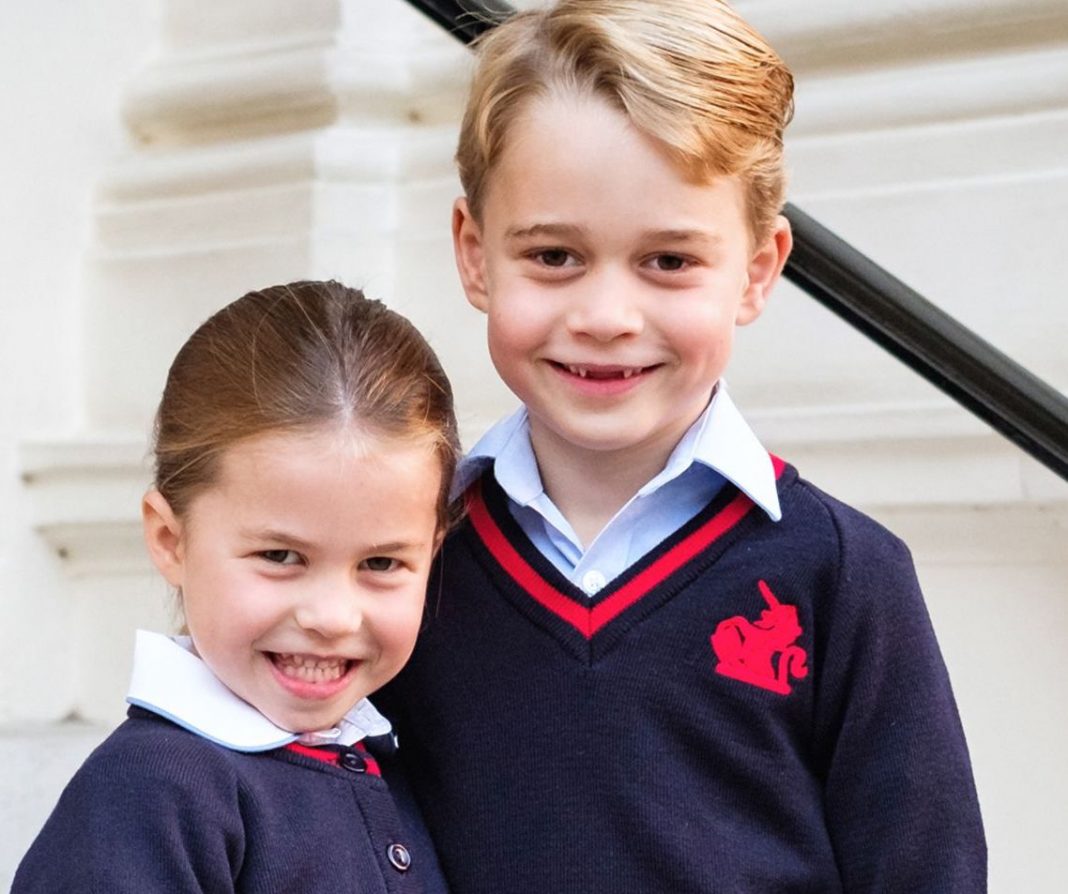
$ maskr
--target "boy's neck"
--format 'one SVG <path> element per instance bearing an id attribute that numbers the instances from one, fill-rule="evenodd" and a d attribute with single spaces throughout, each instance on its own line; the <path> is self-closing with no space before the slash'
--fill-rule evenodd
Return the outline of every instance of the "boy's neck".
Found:
<path id="1" fill-rule="evenodd" d="M 647 483 L 663 469 L 681 434 L 666 441 L 629 447 L 620 451 L 584 449 L 531 426 L 531 440 L 544 490 L 571 526 L 585 550 L 620 509 Z"/>

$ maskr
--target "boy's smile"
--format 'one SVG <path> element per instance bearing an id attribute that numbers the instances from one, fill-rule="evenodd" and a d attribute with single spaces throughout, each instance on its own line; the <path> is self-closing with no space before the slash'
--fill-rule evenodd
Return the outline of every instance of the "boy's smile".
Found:
<path id="1" fill-rule="evenodd" d="M 632 366 L 576 364 L 553 362 L 554 367 L 569 380 L 570 386 L 578 391 L 592 396 L 601 395 L 606 396 L 620 394 L 637 387 L 641 379 L 655 371 L 657 366 Z"/>
<path id="2" fill-rule="evenodd" d="M 596 468 L 606 454 L 656 470 L 705 407 L 730 357 L 734 328 L 757 318 L 785 259 L 789 237 L 785 224 L 753 251 L 741 184 L 735 178 L 720 178 L 705 186 L 689 182 L 656 141 L 636 130 L 622 113 L 597 97 L 555 94 L 529 101 L 512 123 L 502 155 L 492 172 L 478 221 L 462 199 L 456 206 L 454 232 L 459 267 L 470 302 L 488 314 L 489 349 L 498 373 L 528 408 L 532 440 L 538 459 Z"/>
<path id="3" fill-rule="evenodd" d="M 422 617 L 425 586 L 436 541 L 437 498 L 441 469 L 433 449 L 422 442 L 374 437 L 348 430 L 316 429 L 309 432 L 273 432 L 235 443 L 221 455 L 216 482 L 196 495 L 182 518 L 176 519 L 157 490 L 145 499 L 146 537 L 154 559 L 171 584 L 180 588 L 184 615 L 197 652 L 224 684 L 280 727 L 299 733 L 333 727 L 352 706 L 394 677 L 411 653 Z"/>

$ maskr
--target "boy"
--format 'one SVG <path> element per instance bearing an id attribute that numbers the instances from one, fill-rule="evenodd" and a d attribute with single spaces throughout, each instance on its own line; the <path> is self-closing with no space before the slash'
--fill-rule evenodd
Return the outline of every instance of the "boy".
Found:
<path id="1" fill-rule="evenodd" d="M 770 47 L 724 3 L 713 0 L 562 0 L 546 10 L 518 14 L 484 39 L 457 152 L 465 194 L 454 209 L 453 230 L 459 270 L 468 301 L 487 314 L 491 359 L 524 408 L 486 433 L 462 469 L 469 518 L 444 547 L 416 655 L 389 693 L 410 773 L 456 894 L 523 892 L 977 892 L 985 890 L 985 847 L 969 761 L 953 697 L 905 546 L 878 525 L 819 491 L 762 448 L 730 401 L 722 381 L 735 327 L 757 319 L 792 247 L 783 202 L 782 133 L 792 111 L 792 75 Z"/>

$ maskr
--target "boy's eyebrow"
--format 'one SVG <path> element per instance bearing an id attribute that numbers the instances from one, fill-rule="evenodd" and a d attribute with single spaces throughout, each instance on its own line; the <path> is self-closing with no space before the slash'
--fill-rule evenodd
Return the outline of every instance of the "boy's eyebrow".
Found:
<path id="1" fill-rule="evenodd" d="M 558 223 L 537 223 L 527 226 L 511 227 L 505 231 L 505 238 L 509 239 L 550 236 L 557 237 L 577 237 L 586 233 L 585 228 L 570 224 Z"/>
<path id="2" fill-rule="evenodd" d="M 698 243 L 714 248 L 724 241 L 721 235 L 701 229 L 673 229 L 651 230 L 643 232 L 641 236 L 644 241 L 682 243 Z M 536 237 L 577 238 L 589 232 L 586 228 L 571 224 L 557 223 L 536 223 L 528 226 L 510 227 L 505 234 L 505 239 L 519 239 Z"/>
<path id="3" fill-rule="evenodd" d="M 699 229 L 668 229 L 662 230 L 648 231 L 642 235 L 650 241 L 665 241 L 679 243 L 701 243 L 713 247 L 722 243 L 723 239 L 719 234 Z"/>

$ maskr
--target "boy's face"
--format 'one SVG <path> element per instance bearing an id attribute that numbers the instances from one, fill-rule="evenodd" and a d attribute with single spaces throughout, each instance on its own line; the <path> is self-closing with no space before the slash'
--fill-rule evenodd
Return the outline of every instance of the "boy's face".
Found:
<path id="1" fill-rule="evenodd" d="M 229 689 L 285 730 L 301 732 L 331 728 L 357 702 L 395 676 L 411 653 L 421 621 L 425 588 L 437 537 L 437 497 L 441 473 L 440 462 L 431 446 L 396 439 L 354 439 L 349 433 L 325 430 L 308 433 L 268 433 L 233 445 L 222 454 L 216 482 L 194 497 L 182 519 L 176 518 L 158 491 L 150 492 L 144 503 L 145 538 L 154 561 L 171 584 L 180 589 L 186 622 L 198 654 Z"/>
<path id="2" fill-rule="evenodd" d="M 488 315 L 489 352 L 502 379 L 528 408 L 535 451 L 568 454 L 609 451 L 635 456 L 668 453 L 705 407 L 730 357 L 735 327 L 755 320 L 780 273 L 790 246 L 789 227 L 783 219 L 763 245 L 752 247 L 741 184 L 732 177 L 697 186 L 682 176 L 656 141 L 635 130 L 626 117 L 600 99 L 574 96 L 534 99 L 511 125 L 505 152 L 491 176 L 478 222 L 461 199 L 454 212 L 454 239 L 461 276 L 469 301 Z"/>

